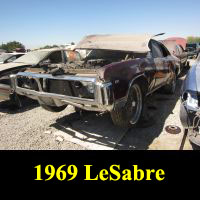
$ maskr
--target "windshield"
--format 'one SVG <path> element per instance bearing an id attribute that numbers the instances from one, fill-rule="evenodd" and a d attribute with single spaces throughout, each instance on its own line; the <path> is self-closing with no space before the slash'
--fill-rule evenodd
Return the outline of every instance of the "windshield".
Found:
<path id="1" fill-rule="evenodd" d="M 51 51 L 33 51 L 26 54 L 27 55 L 22 56 L 14 61 L 14 63 L 22 63 L 33 64 L 37 64 L 45 58 L 50 52 Z"/>
<path id="2" fill-rule="evenodd" d="M 3 62 L 12 56 L 13 55 L 7 54 L 3 54 L 1 55 L 0 56 L 0 62 Z"/>

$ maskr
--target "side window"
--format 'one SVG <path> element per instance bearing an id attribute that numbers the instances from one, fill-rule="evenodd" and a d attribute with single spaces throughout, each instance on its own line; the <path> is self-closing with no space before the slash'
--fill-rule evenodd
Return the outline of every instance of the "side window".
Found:
<path id="1" fill-rule="evenodd" d="M 166 57 L 170 55 L 170 54 L 167 48 L 161 43 L 159 43 L 159 44 L 163 57 Z"/>
<path id="2" fill-rule="evenodd" d="M 79 53 L 75 51 L 65 51 L 65 55 L 67 59 L 67 61 L 80 61 L 81 59 L 81 57 Z"/>
<path id="3" fill-rule="evenodd" d="M 63 63 L 62 62 L 62 55 L 61 51 L 58 51 L 51 53 L 47 59 L 48 59 L 50 63 L 55 64 Z"/>
<path id="4" fill-rule="evenodd" d="M 159 58 L 162 57 L 160 58 L 164 57 L 164 56 L 158 43 L 154 41 L 153 40 L 151 44 L 152 56 L 155 58 Z"/>

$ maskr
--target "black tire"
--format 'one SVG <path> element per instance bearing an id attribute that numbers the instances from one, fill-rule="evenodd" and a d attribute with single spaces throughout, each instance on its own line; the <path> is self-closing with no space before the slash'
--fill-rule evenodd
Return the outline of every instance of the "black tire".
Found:
<path id="1" fill-rule="evenodd" d="M 41 107 L 48 111 L 53 112 L 60 112 L 64 110 L 67 106 L 66 105 L 58 107 L 54 106 L 44 105 L 45 104 L 40 104 Z"/>
<path id="2" fill-rule="evenodd" d="M 10 103 L 12 107 L 18 108 L 22 108 L 23 104 L 22 106 L 22 96 L 20 96 L 15 93 L 14 93 L 10 95 Z"/>
<path id="3" fill-rule="evenodd" d="M 141 119 L 141 118 L 143 111 L 144 99 L 144 95 L 140 86 L 138 82 L 135 82 L 132 86 L 129 93 L 127 101 L 124 107 L 120 108 L 114 108 L 112 112 L 111 110 L 111 117 L 114 124 L 115 125 L 122 127 L 132 127 L 138 123 Z M 134 102 L 134 106 L 133 104 Z"/>
<path id="4" fill-rule="evenodd" d="M 173 78 L 171 82 L 170 83 L 170 84 L 165 85 L 164 88 L 163 87 L 165 93 L 168 94 L 174 94 L 176 90 L 177 77 L 175 73 L 173 73 Z"/>

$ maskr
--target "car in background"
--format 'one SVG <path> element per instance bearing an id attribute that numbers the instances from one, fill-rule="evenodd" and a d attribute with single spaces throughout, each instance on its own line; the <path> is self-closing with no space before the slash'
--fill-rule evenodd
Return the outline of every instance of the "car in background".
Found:
<path id="1" fill-rule="evenodd" d="M 0 64 L 8 63 L 12 62 L 18 58 L 24 55 L 26 53 L 4 53 L 0 55 Z"/>
<path id="2" fill-rule="evenodd" d="M 11 100 L 12 103 L 15 104 L 20 107 L 22 106 L 20 98 L 18 95 L 16 95 L 15 91 L 11 89 L 10 82 L 10 75 L 15 74 L 19 72 L 22 72 L 31 68 L 33 68 L 33 70 L 37 68 L 37 72 L 39 73 L 44 72 L 40 70 L 42 65 L 44 71 L 45 66 L 49 64 L 56 64 L 60 65 L 65 64 L 68 60 L 72 59 L 73 60 L 80 56 L 77 52 L 74 52 L 70 50 L 58 49 L 42 49 L 44 50 L 31 51 L 10 63 L 0 65 L 0 100 Z"/>
<path id="3" fill-rule="evenodd" d="M 187 59 L 188 61 L 188 55 L 186 51 L 184 49 L 180 44 L 178 44 L 176 40 L 172 40 L 166 39 L 168 40 L 163 40 L 161 41 L 169 51 L 171 54 L 172 55 L 178 58 L 179 59 L 180 67 L 179 74 L 183 69 L 184 67 L 188 66 Z"/>
<path id="4" fill-rule="evenodd" d="M 176 42 L 176 44 L 180 45 L 185 51 L 186 47 L 187 41 L 185 38 L 177 37 L 171 37 L 164 40 L 171 40 L 172 42 L 172 40 Z"/>
<path id="5" fill-rule="evenodd" d="M 181 101 L 180 114 L 180 118 L 183 128 L 188 131 L 188 136 L 190 141 L 195 144 L 199 146 L 200 146 L 200 54 L 196 62 L 189 71 L 183 83 L 181 91 Z"/>
<path id="6" fill-rule="evenodd" d="M 118 126 L 123 127 L 130 127 L 142 121 L 144 116 L 144 107 L 145 97 L 162 87 L 167 94 L 172 94 L 175 92 L 177 75 L 180 65 L 178 58 L 172 56 L 165 46 L 154 38 L 157 36 L 145 34 L 146 35 L 91 35 L 86 37 L 76 46 L 76 50 L 89 50 L 89 52 L 83 60 L 68 61 L 66 64 L 52 68 L 52 65 L 48 65 L 45 69 L 39 68 L 38 71 L 20 72 L 15 75 L 12 75 L 11 80 L 13 90 L 18 94 L 37 100 L 42 107 L 47 110 L 53 112 L 59 112 L 63 110 L 69 105 L 71 105 L 78 109 L 101 112 L 110 112 L 113 123 Z"/>
<path id="7" fill-rule="evenodd" d="M 17 48 L 16 47 L 15 52 L 24 53 L 26 52 L 26 49 L 24 48 Z"/>
<path id="8" fill-rule="evenodd" d="M 197 43 L 187 43 L 186 46 L 186 51 L 188 54 L 188 58 L 197 58 L 200 52 L 200 45 Z"/>

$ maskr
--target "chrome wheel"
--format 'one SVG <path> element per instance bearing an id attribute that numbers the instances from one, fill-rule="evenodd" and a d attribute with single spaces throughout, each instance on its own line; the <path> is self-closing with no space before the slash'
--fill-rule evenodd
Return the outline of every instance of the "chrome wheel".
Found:
<path id="1" fill-rule="evenodd" d="M 131 113 L 130 118 L 131 116 L 130 121 L 130 123 L 133 125 L 137 123 L 140 118 L 141 115 L 143 102 L 142 97 L 142 93 L 140 88 L 139 85 L 135 84 L 132 86 L 132 90 L 131 99 L 132 99 L 130 109 L 130 115 Z"/>

